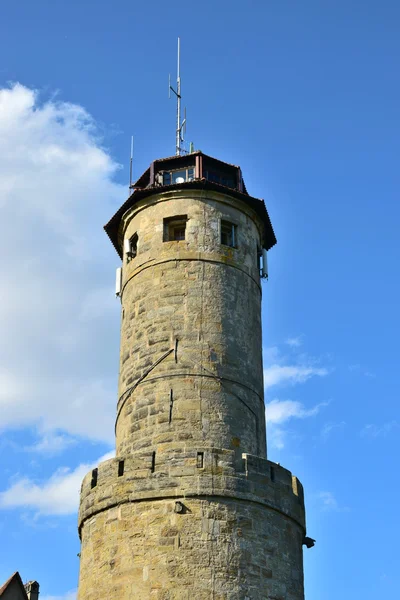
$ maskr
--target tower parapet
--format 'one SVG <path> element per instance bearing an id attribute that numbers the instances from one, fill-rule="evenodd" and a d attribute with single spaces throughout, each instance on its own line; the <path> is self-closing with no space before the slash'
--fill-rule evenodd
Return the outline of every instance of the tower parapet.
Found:
<path id="1" fill-rule="evenodd" d="M 289 471 L 267 460 L 262 361 L 260 254 L 276 242 L 264 203 L 248 195 L 239 169 L 198 152 L 154 162 L 133 186 L 135 191 L 105 227 L 123 262 L 119 293 L 122 305 L 119 392 L 115 430 L 118 457 L 102 463 L 83 480 L 78 526 L 82 542 L 79 600 L 126 599 L 134 597 L 156 600 L 188 599 L 193 593 L 199 598 L 240 599 L 303 600 L 302 544 L 305 533 L 304 498 L 301 484 Z"/>

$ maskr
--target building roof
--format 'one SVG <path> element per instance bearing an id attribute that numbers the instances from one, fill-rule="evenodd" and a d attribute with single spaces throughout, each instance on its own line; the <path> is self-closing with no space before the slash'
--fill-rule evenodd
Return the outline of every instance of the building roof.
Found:
<path id="1" fill-rule="evenodd" d="M 21 578 L 18 571 L 16 571 L 16 572 L 12 574 L 10 578 L 0 587 L 0 597 L 4 595 L 6 591 L 10 589 L 11 586 L 15 585 L 20 588 L 21 594 L 22 592 L 22 597 L 28 600 L 28 597 L 24 586 Z"/>
<path id="2" fill-rule="evenodd" d="M 242 201 L 249 206 L 257 213 L 264 225 L 264 247 L 268 250 L 276 244 L 276 239 L 266 206 L 263 200 L 252 197 L 248 193 L 241 175 L 240 167 L 215 159 L 198 151 L 187 155 L 170 157 L 154 160 L 148 169 L 131 186 L 134 190 L 127 200 L 117 211 L 104 227 L 106 232 L 120 257 L 122 258 L 122 249 L 118 238 L 120 225 L 123 215 L 139 201 L 149 196 L 167 191 L 186 189 L 211 190 L 226 194 Z M 207 179 L 203 177 L 188 181 L 166 185 L 161 185 L 154 180 L 154 173 L 166 169 L 181 168 L 197 159 L 195 158 L 201 156 L 200 160 L 208 161 L 213 165 L 224 170 L 228 169 L 236 172 L 240 181 L 240 188 L 234 188 Z"/>

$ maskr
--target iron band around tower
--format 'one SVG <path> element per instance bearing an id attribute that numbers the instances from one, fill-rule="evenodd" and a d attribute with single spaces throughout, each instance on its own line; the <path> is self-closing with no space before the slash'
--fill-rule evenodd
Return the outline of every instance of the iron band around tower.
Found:
<path id="1" fill-rule="evenodd" d="M 161 265 L 171 262 L 202 262 L 219 265 L 218 264 L 236 269 L 250 278 L 255 284 L 260 292 L 262 288 L 259 279 L 254 277 L 250 270 L 244 269 L 237 265 L 233 259 L 229 255 L 222 258 L 220 253 L 213 255 L 210 253 L 203 253 L 195 251 L 180 251 L 178 257 L 170 258 L 165 258 L 161 260 L 151 259 L 145 263 L 138 265 L 133 272 L 130 272 L 128 277 L 124 280 L 121 291 L 121 301 L 126 286 L 133 282 L 133 279 L 144 270 L 151 268 L 157 265 Z"/>

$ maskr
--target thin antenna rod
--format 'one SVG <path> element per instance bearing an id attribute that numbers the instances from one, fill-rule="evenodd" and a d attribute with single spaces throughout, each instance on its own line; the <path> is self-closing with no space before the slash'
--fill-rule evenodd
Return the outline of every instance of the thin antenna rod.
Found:
<path id="1" fill-rule="evenodd" d="M 183 133 L 186 131 L 186 109 L 185 112 L 185 117 L 183 121 L 181 121 L 181 89 L 180 66 L 180 39 L 178 36 L 177 68 L 177 86 L 176 90 L 171 86 L 170 79 L 169 75 L 169 98 L 171 90 L 174 93 L 177 99 L 177 114 L 176 137 L 176 155 L 180 156 L 184 150 L 182 148 L 182 144 L 184 141 Z"/>
<path id="2" fill-rule="evenodd" d="M 132 135 L 131 140 L 131 144 L 130 163 L 130 168 L 129 185 L 129 189 L 133 188 L 132 187 L 132 176 L 133 158 L 133 149 L 134 139 Z"/>
<path id="3" fill-rule="evenodd" d="M 176 155 L 181 155 L 181 91 L 180 68 L 180 39 L 178 36 L 178 45 L 177 68 L 177 119 L 176 142 Z"/>

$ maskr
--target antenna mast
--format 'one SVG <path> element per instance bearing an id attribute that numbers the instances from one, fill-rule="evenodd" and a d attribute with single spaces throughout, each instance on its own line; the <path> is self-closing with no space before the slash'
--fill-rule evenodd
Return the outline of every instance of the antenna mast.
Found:
<path id="1" fill-rule="evenodd" d="M 134 139 L 132 135 L 131 140 L 131 145 L 130 162 L 130 166 L 129 185 L 129 189 L 133 188 L 132 187 L 132 175 L 133 157 L 133 147 Z"/>
<path id="2" fill-rule="evenodd" d="M 180 66 L 180 39 L 178 36 L 177 70 L 177 86 L 176 90 L 172 87 L 170 81 L 170 76 L 169 79 L 169 98 L 170 96 L 170 90 L 174 93 L 177 99 L 177 116 L 176 139 L 176 155 L 179 156 L 184 152 L 182 145 L 184 141 L 183 133 L 186 133 L 186 108 L 184 114 L 184 118 L 181 122 L 181 89 Z"/>

